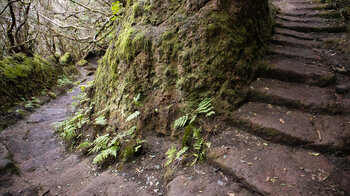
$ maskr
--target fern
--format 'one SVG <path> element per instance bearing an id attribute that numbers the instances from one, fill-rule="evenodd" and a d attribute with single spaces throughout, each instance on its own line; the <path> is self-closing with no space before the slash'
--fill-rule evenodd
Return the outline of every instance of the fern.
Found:
<path id="1" fill-rule="evenodd" d="M 174 146 L 166 152 L 165 155 L 167 155 L 167 163 L 166 161 L 165 166 L 167 166 L 173 162 L 175 156 L 176 150 L 176 149 Z"/>
<path id="2" fill-rule="evenodd" d="M 68 141 L 73 139 L 74 137 L 75 139 L 76 133 L 76 127 L 73 125 L 69 124 L 63 129 L 65 130 L 61 133 L 61 137 L 66 140 Z"/>
<path id="3" fill-rule="evenodd" d="M 187 147 L 182 148 L 180 151 L 178 151 L 174 160 L 176 160 L 180 158 L 189 148 Z"/>
<path id="4" fill-rule="evenodd" d="M 189 114 L 187 114 L 175 120 L 174 125 L 175 130 L 177 128 L 184 127 L 186 124 L 188 120 L 189 116 Z"/>
<path id="5" fill-rule="evenodd" d="M 95 119 L 95 124 L 98 125 L 102 125 L 103 126 L 107 125 L 107 121 L 104 116 L 100 116 Z"/>
<path id="6" fill-rule="evenodd" d="M 107 148 L 108 143 L 110 139 L 110 138 L 109 134 L 108 134 L 101 136 L 97 137 L 93 143 L 94 147 L 89 151 L 90 153 L 93 152 L 98 152 L 102 150 Z"/>
<path id="7" fill-rule="evenodd" d="M 210 116 L 216 113 L 213 110 L 213 108 L 211 104 L 211 98 L 206 98 L 200 102 L 196 111 L 199 113 L 203 113 L 207 116 Z"/>
<path id="8" fill-rule="evenodd" d="M 91 146 L 93 144 L 91 142 L 87 141 L 80 143 L 77 148 L 80 149 L 85 149 Z"/>
<path id="9" fill-rule="evenodd" d="M 135 112 L 128 116 L 125 122 L 127 122 L 136 118 L 140 115 L 140 112 L 139 111 L 135 111 Z"/>
<path id="10" fill-rule="evenodd" d="M 118 142 L 122 139 L 127 136 L 129 136 L 133 134 L 137 127 L 135 126 L 132 127 L 128 130 L 124 132 L 119 134 L 110 141 L 108 145 L 109 147 L 113 145 L 117 145 Z"/>
<path id="11" fill-rule="evenodd" d="M 136 97 L 134 97 L 133 101 L 136 106 L 142 106 L 142 105 L 139 101 L 141 97 L 141 93 L 138 93 Z"/>
<path id="12" fill-rule="evenodd" d="M 101 163 L 102 162 L 110 156 L 116 157 L 117 155 L 117 150 L 120 148 L 117 146 L 112 146 L 108 148 L 104 150 L 103 150 L 94 158 L 92 163 L 95 164 Z"/>

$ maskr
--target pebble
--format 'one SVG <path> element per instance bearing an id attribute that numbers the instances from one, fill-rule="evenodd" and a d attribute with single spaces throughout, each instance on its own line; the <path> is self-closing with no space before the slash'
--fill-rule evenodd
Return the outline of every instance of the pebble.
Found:
<path id="1" fill-rule="evenodd" d="M 348 90 L 349 92 L 349 87 L 346 85 L 336 85 L 336 92 L 340 94 L 343 94 L 347 92 Z"/>

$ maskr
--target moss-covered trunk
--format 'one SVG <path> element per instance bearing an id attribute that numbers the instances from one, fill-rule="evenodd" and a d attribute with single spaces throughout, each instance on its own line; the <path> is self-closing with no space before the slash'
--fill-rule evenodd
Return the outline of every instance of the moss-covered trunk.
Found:
<path id="1" fill-rule="evenodd" d="M 182 108 L 187 109 L 204 97 L 213 97 L 215 108 L 221 112 L 229 112 L 241 99 L 240 90 L 243 85 L 250 81 L 256 67 L 255 62 L 263 53 L 271 31 L 271 22 L 267 0 L 147 0 L 133 2 L 128 0 L 120 25 L 115 27 L 114 38 L 100 64 L 95 81 L 96 89 L 93 100 L 97 111 L 109 111 L 109 124 L 113 127 L 121 127 L 127 115 L 133 112 L 132 98 L 141 93 L 142 117 L 145 127 L 164 134 L 168 134 L 169 126 L 174 119 L 171 114 Z"/>

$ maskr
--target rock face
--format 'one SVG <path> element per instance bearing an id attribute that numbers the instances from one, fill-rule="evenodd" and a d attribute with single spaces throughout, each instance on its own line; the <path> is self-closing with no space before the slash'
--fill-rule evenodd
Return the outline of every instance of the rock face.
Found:
<path id="1" fill-rule="evenodd" d="M 110 109 L 109 120 L 120 119 L 132 110 L 130 103 L 137 94 L 141 92 L 141 101 L 147 105 L 148 111 L 142 112 L 160 123 L 163 131 L 168 123 L 161 120 L 170 115 L 172 111 L 179 107 L 191 105 L 204 97 L 215 97 L 220 104 L 217 108 L 224 109 L 239 102 L 239 87 L 249 81 L 256 67 L 253 62 L 263 54 L 266 41 L 269 37 L 271 30 L 271 22 L 267 0 L 252 1 L 234 0 L 189 0 L 185 1 L 175 0 L 155 0 L 153 1 L 138 1 L 126 4 L 124 14 L 114 32 L 115 37 L 100 64 L 96 78 L 96 91 L 94 99 L 98 110 Z M 166 109 L 160 109 L 172 105 Z"/>

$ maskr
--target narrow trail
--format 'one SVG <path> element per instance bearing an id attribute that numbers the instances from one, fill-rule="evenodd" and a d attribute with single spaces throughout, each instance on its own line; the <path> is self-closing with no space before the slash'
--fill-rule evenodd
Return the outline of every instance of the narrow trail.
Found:
<path id="1" fill-rule="evenodd" d="M 265 59 L 266 68 L 261 71 L 260 77 L 248 87 L 249 101 L 234 112 L 235 119 L 230 123 L 239 128 L 225 131 L 219 136 L 225 140 L 214 142 L 216 147 L 211 152 L 216 155 L 212 162 L 228 174 L 237 178 L 247 187 L 263 195 L 350 195 L 350 167 L 349 163 L 350 137 L 350 93 L 341 88 L 349 85 L 350 77 L 343 72 L 338 71 L 350 66 L 348 59 L 325 47 L 325 41 L 330 38 L 339 39 L 347 39 L 346 25 L 338 23 L 325 17 L 333 13 L 333 8 L 326 4 L 316 3 L 309 0 L 283 0 L 274 2 L 280 9 L 278 13 L 272 41 Z"/>
<path id="2" fill-rule="evenodd" d="M 0 133 L 0 163 L 2 173 L 0 175 L 0 195 L 89 195 L 94 193 L 99 193 L 99 187 L 106 192 L 113 192 L 113 189 L 117 189 L 121 194 L 134 195 L 136 189 L 132 183 L 124 183 L 122 178 L 114 177 L 107 173 L 108 172 L 97 175 L 88 159 L 80 159 L 78 155 L 67 152 L 64 146 L 60 140 L 53 132 L 52 127 L 52 123 L 60 121 L 71 115 L 73 109 L 71 103 L 75 100 L 72 98 L 82 92 L 77 85 L 72 92 L 64 95 L 52 101 L 38 109 L 27 118 L 6 129 Z M 86 70 L 82 70 L 82 78 L 83 84 L 93 79 L 92 73 Z M 96 68 L 98 63 L 93 59 L 90 63 Z M 118 186 L 124 184 L 124 189 Z"/>
<path id="3" fill-rule="evenodd" d="M 341 71 L 341 65 L 349 65 L 348 58 L 342 59 L 331 50 L 324 47 L 325 40 L 330 37 L 341 38 L 347 33 L 345 26 L 325 17 L 333 12 L 332 8 L 320 3 L 313 3 L 308 0 L 283 0 L 274 2 L 280 9 L 278 14 L 271 45 L 265 58 L 266 68 L 260 71 L 260 78 L 251 83 L 248 90 L 248 102 L 233 112 L 235 118 L 226 124 L 220 134 L 209 139 L 213 146 L 209 156 L 211 161 L 187 170 L 183 169 L 167 181 L 159 180 L 166 171 L 160 167 L 169 141 L 156 137 L 147 139 L 155 144 L 142 157 L 138 157 L 128 170 L 129 174 L 114 172 L 114 168 L 98 172 L 89 159 L 67 151 L 61 141 L 53 133 L 51 124 L 62 120 L 71 114 L 73 97 L 80 93 L 79 87 L 75 87 L 73 92 L 60 97 L 46 104 L 26 118 L 0 133 L 0 195 L 149 195 L 230 195 L 350 195 L 350 94 L 339 87 L 350 85 L 350 77 Z M 87 71 L 82 71 L 87 82 L 93 78 Z M 134 168 L 142 168 L 142 176 L 140 171 Z M 96 62 L 89 62 L 96 66 Z"/>

